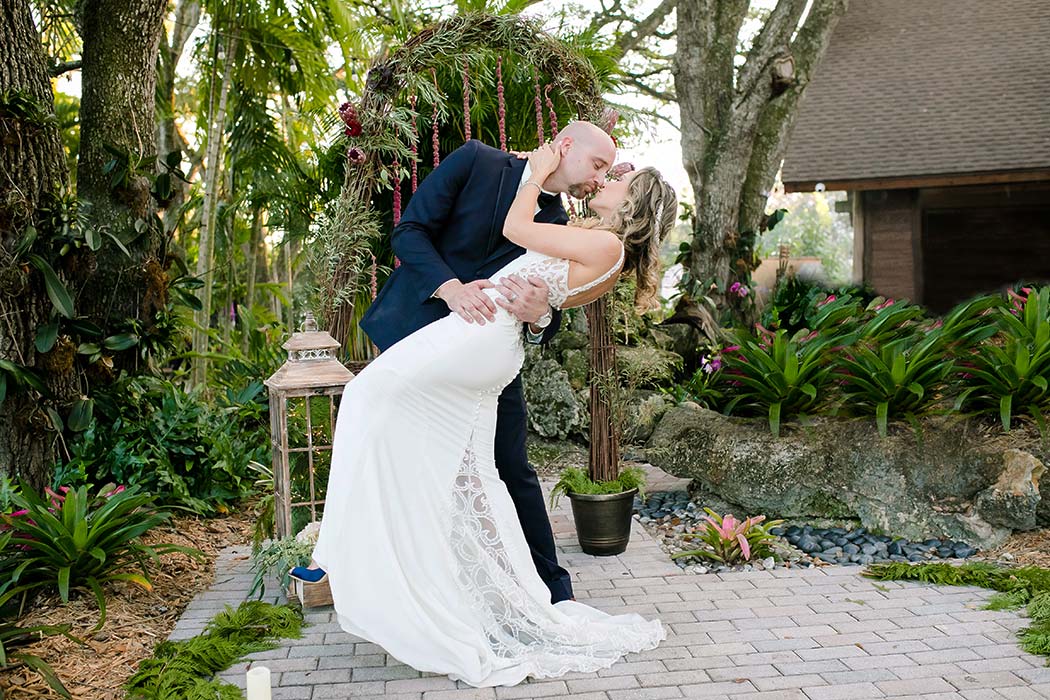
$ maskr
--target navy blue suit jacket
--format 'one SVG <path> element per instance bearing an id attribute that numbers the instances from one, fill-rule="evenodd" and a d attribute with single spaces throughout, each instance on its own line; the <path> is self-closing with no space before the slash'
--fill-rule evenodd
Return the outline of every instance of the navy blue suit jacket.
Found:
<path id="1" fill-rule="evenodd" d="M 361 326 L 380 350 L 384 350 L 419 329 L 447 315 L 450 311 L 445 302 L 431 297 L 440 285 L 454 277 L 465 283 L 488 277 L 525 251 L 502 235 L 505 218 L 518 189 L 526 161 L 472 139 L 446 157 L 436 169 L 420 183 L 392 236 L 392 248 L 402 263 L 391 275 L 362 319 Z M 568 219 L 559 198 L 536 213 L 536 222 L 566 224 Z M 557 312 L 543 339 L 548 340 L 557 330 L 561 316 Z"/>

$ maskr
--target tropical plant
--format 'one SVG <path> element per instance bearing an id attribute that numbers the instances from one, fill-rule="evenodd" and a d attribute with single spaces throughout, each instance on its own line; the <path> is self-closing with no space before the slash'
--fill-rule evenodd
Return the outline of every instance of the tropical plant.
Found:
<path id="1" fill-rule="evenodd" d="M 261 598 L 265 591 L 265 581 L 267 577 L 276 576 L 282 589 L 287 589 L 291 581 L 289 573 L 293 567 L 309 565 L 316 540 L 297 536 L 274 540 L 254 551 L 252 555 L 252 568 L 254 576 L 248 598 L 257 592 Z"/>
<path id="2" fill-rule="evenodd" d="M 874 309 L 874 315 L 857 330 L 857 342 L 835 355 L 834 364 L 845 406 L 853 414 L 874 415 L 880 436 L 886 437 L 890 418 L 902 417 L 912 420 L 931 411 L 943 400 L 954 363 L 953 355 L 959 348 L 970 347 L 995 332 L 983 313 L 998 304 L 996 297 L 980 297 L 956 307 L 943 318 L 931 323 L 919 324 L 917 308 L 903 304 L 880 305 Z"/>
<path id="3" fill-rule="evenodd" d="M 140 486 L 163 502 L 178 504 L 204 514 L 225 508 L 225 504 L 251 491 L 250 461 L 266 461 L 269 451 L 265 397 L 261 382 L 254 380 L 235 392 L 229 387 L 210 404 L 199 389 L 188 393 L 171 381 L 145 376 L 121 379 L 95 401 L 96 419 L 71 446 L 72 460 L 57 471 L 60 483 L 99 483 L 110 481 Z"/>
<path id="4" fill-rule="evenodd" d="M 62 634 L 76 641 L 80 641 L 70 635 L 68 625 L 41 625 L 22 627 L 10 620 L 12 604 L 0 605 L 0 671 L 10 672 L 21 666 L 25 666 L 37 672 L 57 694 L 65 698 L 72 697 L 52 668 L 38 656 L 22 651 L 22 647 L 37 641 L 43 636 L 49 635 Z M 14 584 L 13 574 L 20 563 L 23 550 L 11 546 L 10 542 L 13 535 L 11 531 L 0 532 L 0 597 Z"/>
<path id="5" fill-rule="evenodd" d="M 153 497 L 135 487 L 127 488 L 108 484 L 91 494 L 86 486 L 75 489 L 64 487 L 60 493 L 49 490 L 46 498 L 23 485 L 20 493 L 13 496 L 12 501 L 21 510 L 0 516 L 0 522 L 10 533 L 10 545 L 22 549 L 9 579 L 10 585 L 0 596 L 0 607 L 17 596 L 43 589 L 56 589 L 63 602 L 68 602 L 72 590 L 87 588 L 93 593 L 100 610 L 99 628 L 105 623 L 106 603 L 101 584 L 111 581 L 125 581 L 149 590 L 151 586 L 145 561 L 170 552 L 199 555 L 196 550 L 171 544 L 145 545 L 138 540 L 144 533 L 168 520 L 170 513 L 153 508 Z M 127 571 L 135 565 L 141 572 Z"/>
<path id="6" fill-rule="evenodd" d="M 609 481 L 593 481 L 586 470 L 576 467 L 570 467 L 563 470 L 558 481 L 554 486 L 551 492 L 550 501 L 552 507 L 556 507 L 562 494 L 584 494 L 597 495 L 621 493 L 635 489 L 639 489 L 639 497 L 644 500 L 645 473 L 640 467 L 629 467 L 620 470 L 617 479 Z"/>
<path id="7" fill-rule="evenodd" d="M 726 406 L 725 412 L 730 415 L 738 406 L 767 416 L 773 436 L 779 436 L 782 419 L 791 416 L 806 415 L 822 407 L 827 402 L 830 386 L 829 377 L 831 366 L 827 359 L 828 347 L 845 344 L 845 339 L 832 332 L 821 334 L 803 329 L 790 338 L 784 329 L 773 333 L 760 328 L 762 335 L 759 343 L 747 332 L 739 332 L 739 345 L 735 352 L 723 354 L 725 379 L 729 384 L 740 383 L 732 392 L 733 396 Z"/>
<path id="8" fill-rule="evenodd" d="M 711 559 L 729 565 L 765 558 L 772 555 L 772 543 L 777 539 L 769 530 L 783 523 L 783 520 L 773 520 L 762 524 L 766 517 L 762 515 L 749 517 L 742 521 L 737 521 L 732 514 L 720 515 L 709 508 L 705 508 L 704 522 L 699 533 L 689 533 L 683 536 L 687 539 L 699 539 L 706 547 L 674 554 L 671 558 L 680 558 L 693 556 Z"/>
<path id="9" fill-rule="evenodd" d="M 997 414 L 1005 432 L 1010 430 L 1012 417 L 1017 410 L 1027 410 L 1046 432 L 1043 411 L 1050 403 L 1050 286 L 1042 289 L 1032 289 L 1023 297 L 1019 297 L 1011 307 L 1000 307 L 989 325 L 998 328 L 998 334 L 987 342 L 976 344 L 971 355 L 958 358 L 958 368 L 964 388 L 957 398 L 955 406 L 979 414 L 986 413 Z"/>
<path id="10" fill-rule="evenodd" d="M 661 392 L 670 396 L 677 403 L 692 401 L 707 409 L 716 410 L 724 403 L 725 394 L 721 389 L 723 379 L 721 371 L 723 366 L 722 354 L 736 350 L 737 346 L 728 346 L 724 349 L 719 345 L 709 345 L 701 351 L 699 367 L 686 380 L 667 387 L 661 387 Z"/>

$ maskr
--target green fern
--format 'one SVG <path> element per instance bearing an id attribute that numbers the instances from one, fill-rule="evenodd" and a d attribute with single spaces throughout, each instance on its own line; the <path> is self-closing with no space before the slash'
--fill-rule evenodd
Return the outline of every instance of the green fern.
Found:
<path id="1" fill-rule="evenodd" d="M 1020 589 L 1013 591 L 996 593 L 988 602 L 983 609 L 992 610 L 1015 610 L 1024 606 L 1030 599 L 1030 595 L 1026 589 Z"/>
<path id="2" fill-rule="evenodd" d="M 870 565 L 864 572 L 864 576 L 881 580 L 914 580 L 943 585 L 972 585 L 999 591 L 984 607 L 991 610 L 1015 609 L 1027 604 L 1026 612 L 1034 623 L 1018 632 L 1021 648 L 1028 653 L 1050 657 L 1050 570 L 1034 566 L 1014 569 L 1001 567 L 989 563 L 973 562 L 957 566 L 945 563 L 926 563 L 913 565 L 901 562 Z"/>
<path id="3" fill-rule="evenodd" d="M 156 647 L 153 657 L 145 660 L 126 685 L 128 700 L 233 700 L 241 698 L 241 692 L 236 686 L 211 678 L 218 672 L 228 668 L 248 654 L 274 648 L 279 638 L 297 638 L 301 636 L 302 619 L 299 611 L 288 606 L 277 606 L 259 601 L 246 601 L 235 609 L 228 607 L 209 622 L 203 634 L 184 641 L 164 642 Z"/>

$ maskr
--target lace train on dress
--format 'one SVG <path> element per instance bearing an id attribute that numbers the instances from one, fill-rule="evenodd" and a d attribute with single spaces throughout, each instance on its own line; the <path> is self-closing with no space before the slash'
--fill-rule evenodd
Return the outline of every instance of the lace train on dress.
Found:
<path id="1" fill-rule="evenodd" d="M 513 504 L 495 468 L 493 453 L 497 400 L 502 389 L 518 374 L 523 358 L 520 324 L 501 309 L 495 323 L 478 326 L 451 315 L 422 329 L 388 349 L 348 385 L 339 411 L 327 500 L 314 559 L 328 572 L 339 623 L 346 631 L 380 645 L 395 658 L 420 670 L 441 673 L 474 686 L 514 685 L 527 677 L 543 678 L 608 667 L 625 654 L 655 647 L 666 635 L 661 623 L 632 614 L 612 616 L 571 600 L 551 605 L 549 591 L 537 574 Z M 552 288 L 551 299 L 559 305 L 570 295 L 566 280 L 568 265 L 529 252 L 496 274 L 542 274 Z"/>

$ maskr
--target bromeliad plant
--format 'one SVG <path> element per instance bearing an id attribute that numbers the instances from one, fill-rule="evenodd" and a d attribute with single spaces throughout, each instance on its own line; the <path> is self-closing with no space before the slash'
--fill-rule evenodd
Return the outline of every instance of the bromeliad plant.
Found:
<path id="1" fill-rule="evenodd" d="M 23 651 L 22 647 L 40 640 L 42 636 L 61 634 L 75 641 L 81 641 L 69 634 L 69 625 L 50 626 L 42 625 L 23 627 L 16 624 L 11 618 L 14 612 L 10 606 L 0 606 L 0 672 L 9 672 L 23 666 L 35 671 L 43 678 L 54 692 L 64 698 L 72 697 L 50 665 L 38 656 Z M 13 570 L 19 565 L 21 552 L 10 545 L 12 534 L 11 531 L 0 533 L 0 597 L 13 585 L 12 576 Z"/>
<path id="2" fill-rule="evenodd" d="M 741 386 L 732 391 L 733 397 L 726 406 L 725 413 L 730 415 L 738 405 L 767 415 L 771 431 L 778 438 L 782 418 L 807 414 L 818 409 L 826 400 L 830 386 L 829 377 L 831 367 L 827 360 L 827 348 L 849 342 L 846 338 L 830 331 L 823 335 L 803 329 L 790 338 L 783 329 L 772 333 L 765 331 L 762 343 L 756 342 L 750 334 L 740 333 L 740 346 L 735 353 L 728 353 L 723 356 L 729 372 L 725 379 L 738 382 Z"/>
<path id="3" fill-rule="evenodd" d="M 857 343 L 835 356 L 836 373 L 840 380 L 840 389 L 849 411 L 862 415 L 874 415 L 880 436 L 887 437 L 889 418 L 898 416 L 913 420 L 918 416 L 929 413 L 941 399 L 954 365 L 954 348 L 972 346 L 996 331 L 982 317 L 983 312 L 999 303 L 995 297 L 982 297 L 957 307 L 940 322 L 915 332 L 911 323 L 917 318 L 913 307 L 892 305 L 877 311 L 875 316 L 860 328 Z M 907 327 L 900 338 L 891 340 L 894 328 Z"/>
<path id="4" fill-rule="evenodd" d="M 10 586 L 0 594 L 0 608 L 17 596 L 54 588 L 63 602 L 68 602 L 72 590 L 83 588 L 92 591 L 101 612 L 96 629 L 101 628 L 106 619 L 106 604 L 102 584 L 112 581 L 127 581 L 148 590 L 152 588 L 146 568 L 146 559 L 156 560 L 159 554 L 179 552 L 195 556 L 204 556 L 196 550 L 170 544 L 144 545 L 138 540 L 144 533 L 168 520 L 171 513 L 153 509 L 153 496 L 139 492 L 137 487 L 126 488 L 106 485 L 92 495 L 86 486 L 57 493 L 49 490 L 48 497 L 41 496 L 23 484 L 21 493 L 12 495 L 12 503 L 21 510 L 0 516 L 0 522 L 10 535 L 10 546 L 22 549 L 10 578 Z M 127 570 L 134 566 L 142 573 Z"/>
<path id="5" fill-rule="evenodd" d="M 763 524 L 765 516 L 753 516 L 738 522 L 732 514 L 721 516 L 709 508 L 704 508 L 707 513 L 701 532 L 684 535 L 688 539 L 699 539 L 706 547 L 674 554 L 671 558 L 678 558 L 694 556 L 707 558 L 729 565 L 746 562 L 756 558 L 761 559 L 772 555 L 772 543 L 777 539 L 769 530 L 783 523 L 783 520 L 773 520 Z"/>
<path id="6" fill-rule="evenodd" d="M 1009 431 L 1014 413 L 1026 409 L 1046 432 L 1043 410 L 1050 405 L 1050 287 L 1037 290 L 1030 290 L 1026 298 L 1019 298 L 1013 307 L 998 307 L 994 326 L 999 332 L 994 338 L 975 347 L 971 356 L 959 360 L 958 369 L 965 387 L 956 400 L 955 407 L 981 414 L 998 414 L 1004 431 Z"/>

